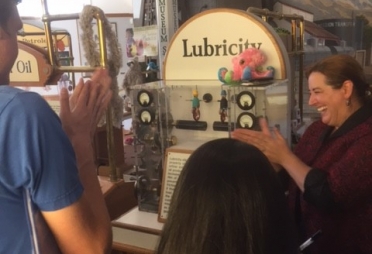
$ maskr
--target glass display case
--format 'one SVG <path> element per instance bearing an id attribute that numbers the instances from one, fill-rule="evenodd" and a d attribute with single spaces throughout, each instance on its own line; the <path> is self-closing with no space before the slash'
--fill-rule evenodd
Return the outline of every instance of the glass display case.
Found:
<path id="1" fill-rule="evenodd" d="M 268 122 L 270 127 L 275 127 L 280 130 L 281 133 L 290 145 L 291 143 L 291 126 L 290 120 L 291 110 L 288 102 L 289 98 L 288 84 L 288 80 L 278 80 L 274 81 L 257 82 L 252 82 L 237 86 L 230 86 L 224 85 L 222 89 L 226 89 L 228 101 L 228 118 L 231 126 L 229 130 L 230 132 L 236 128 L 244 128 L 256 130 L 260 130 L 258 118 L 264 117 Z"/>
<path id="2" fill-rule="evenodd" d="M 194 150 L 203 143 L 213 139 L 230 137 L 233 130 L 237 128 L 259 129 L 258 120 L 262 116 L 268 120 L 270 127 L 277 127 L 290 144 L 290 109 L 288 105 L 289 96 L 287 88 L 288 80 L 274 80 L 246 83 L 234 86 L 222 85 L 218 80 L 167 80 L 138 85 L 131 87 L 130 95 L 132 102 L 132 118 L 135 152 L 135 163 L 134 167 L 137 173 L 136 190 L 140 210 L 158 213 L 164 155 L 166 149 L 171 147 L 181 149 Z"/>

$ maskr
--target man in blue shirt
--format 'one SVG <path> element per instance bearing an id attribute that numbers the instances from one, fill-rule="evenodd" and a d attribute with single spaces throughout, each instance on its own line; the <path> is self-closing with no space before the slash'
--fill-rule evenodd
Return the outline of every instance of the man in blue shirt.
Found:
<path id="1" fill-rule="evenodd" d="M 9 74 L 18 54 L 17 39 L 17 31 L 23 27 L 16 6 L 19 0 L 0 0 L 0 174 L 0 254 L 55 253 L 110 253 L 112 237 L 110 220 L 97 177 L 94 162 L 92 143 L 93 133 L 111 98 L 110 84 L 111 80 L 106 70 L 98 69 L 90 80 L 85 83 L 81 80 L 70 99 L 66 88 L 61 93 L 61 112 L 59 118 L 38 94 L 23 91 L 9 86 Z"/>

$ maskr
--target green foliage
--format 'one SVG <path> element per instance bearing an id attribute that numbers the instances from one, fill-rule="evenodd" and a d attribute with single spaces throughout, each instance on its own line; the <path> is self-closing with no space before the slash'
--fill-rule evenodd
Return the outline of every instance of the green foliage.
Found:
<path id="1" fill-rule="evenodd" d="M 369 25 L 369 20 L 363 15 L 358 15 L 357 14 L 356 19 L 360 19 L 363 20 L 364 27 L 365 26 Z"/>
<path id="2" fill-rule="evenodd" d="M 370 25 L 366 25 L 364 28 L 363 43 L 364 48 L 369 48 L 371 46 L 372 40 L 372 27 Z"/>
<path id="3" fill-rule="evenodd" d="M 289 35 L 291 34 L 290 31 L 287 30 L 287 29 L 279 27 L 274 27 L 274 30 L 280 35 Z"/>
<path id="4" fill-rule="evenodd" d="M 372 42 L 372 26 L 368 23 L 370 23 L 368 19 L 363 15 L 358 15 L 357 14 L 356 19 L 359 19 L 363 21 L 363 48 L 365 48 L 365 49 L 370 47 Z"/>

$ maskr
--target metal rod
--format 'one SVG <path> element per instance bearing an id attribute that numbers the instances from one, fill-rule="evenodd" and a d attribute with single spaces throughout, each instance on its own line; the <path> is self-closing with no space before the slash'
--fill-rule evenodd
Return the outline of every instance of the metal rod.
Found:
<path id="1" fill-rule="evenodd" d="M 77 73 L 82 72 L 93 72 L 97 69 L 95 67 L 85 66 L 55 66 L 55 68 L 63 72 L 73 72 Z"/>
<path id="2" fill-rule="evenodd" d="M 107 61 L 106 42 L 106 38 L 105 33 L 103 27 L 102 18 L 103 13 L 98 13 L 98 11 L 95 15 L 97 20 L 97 24 L 99 37 L 100 53 L 100 61 L 101 67 L 106 68 L 107 66 Z"/>
<path id="3" fill-rule="evenodd" d="M 111 172 L 110 177 L 110 181 L 117 181 L 118 177 L 118 174 L 116 166 L 116 154 L 114 148 L 114 138 L 112 118 L 112 107 L 111 102 L 106 113 L 106 121 L 107 141 L 108 157 L 109 161 L 110 171 Z M 106 68 L 108 67 L 107 64 L 106 37 L 102 22 L 103 18 L 103 12 L 96 12 L 95 15 L 97 22 L 100 50 L 100 61 L 101 67 Z"/>
<path id="4" fill-rule="evenodd" d="M 56 15 L 44 14 L 42 18 L 42 21 L 44 21 L 46 20 L 50 22 L 54 21 L 71 20 L 75 19 L 79 19 L 80 17 L 79 13 L 75 13 L 73 14 L 58 14 Z"/>
<path id="5" fill-rule="evenodd" d="M 107 143 L 108 155 L 110 171 L 110 181 L 114 182 L 118 180 L 118 176 L 116 166 L 116 155 L 114 149 L 114 138 L 113 131 L 112 116 L 112 112 L 111 107 L 110 105 L 106 112 L 106 123 L 107 139 Z"/>
<path id="6" fill-rule="evenodd" d="M 58 65 L 56 63 L 55 56 L 53 53 L 52 36 L 52 32 L 51 25 L 48 19 L 46 18 L 49 14 L 47 1 L 45 0 L 41 0 L 41 3 L 44 8 L 43 9 L 43 13 L 42 20 L 44 24 L 44 29 L 46 38 L 48 53 L 49 60 L 51 65 L 54 66 Z"/>
<path id="7" fill-rule="evenodd" d="M 74 59 L 73 52 L 72 41 L 71 36 L 68 36 L 69 50 L 69 55 L 70 59 L 69 60 L 70 66 L 74 67 Z M 72 75 L 72 77 L 71 77 L 73 89 L 75 89 L 76 83 L 75 85 L 76 80 L 75 78 L 75 74 L 74 72 L 70 72 Z"/>
<path id="8" fill-rule="evenodd" d="M 64 72 L 93 72 L 95 69 L 95 67 L 80 66 L 81 67 L 71 66 L 58 66 L 55 55 L 53 51 L 54 48 L 52 44 L 52 35 L 53 35 L 50 22 L 54 21 L 63 20 L 80 19 L 80 14 L 74 14 L 49 15 L 48 9 L 47 0 L 40 0 L 43 7 L 43 13 L 42 20 L 44 24 L 44 27 L 50 64 L 57 70 Z M 117 181 L 118 175 L 116 171 L 116 156 L 114 146 L 113 126 L 112 117 L 112 105 L 110 104 L 106 112 L 106 119 L 107 141 L 108 156 L 110 169 L 111 170 L 110 177 L 110 181 Z M 107 68 L 106 36 L 103 27 L 103 22 L 104 14 L 102 11 L 98 11 L 93 14 L 93 18 L 97 19 L 98 30 L 100 50 L 100 67 Z M 70 43 L 70 49 L 72 46 Z"/>
<path id="9" fill-rule="evenodd" d="M 301 50 L 301 52 L 299 56 L 300 60 L 299 61 L 299 97 L 300 111 L 300 115 L 301 123 L 303 120 L 303 88 L 304 66 L 304 20 L 300 20 L 300 25 L 299 23 L 300 29 L 300 36 L 299 47 Z"/>
<path id="10" fill-rule="evenodd" d="M 292 19 L 291 22 L 291 41 L 292 39 L 291 51 L 292 51 L 296 52 L 297 50 L 297 42 L 296 44 L 297 32 L 296 19 Z"/>
<path id="11" fill-rule="evenodd" d="M 45 35 L 45 32 L 30 32 L 18 31 L 17 35 L 18 34 L 20 36 L 27 37 L 25 36 L 30 36 Z M 70 37 L 70 33 L 69 33 L 65 31 L 52 31 L 51 34 L 54 35 L 65 35 Z"/>

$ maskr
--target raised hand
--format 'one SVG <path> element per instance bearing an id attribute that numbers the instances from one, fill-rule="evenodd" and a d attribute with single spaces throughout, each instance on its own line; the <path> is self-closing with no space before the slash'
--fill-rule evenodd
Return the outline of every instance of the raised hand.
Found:
<path id="1" fill-rule="evenodd" d="M 108 71 L 100 68 L 95 71 L 92 77 L 92 79 L 85 82 L 81 79 L 70 98 L 66 89 L 62 89 L 60 95 L 60 105 L 61 103 L 60 116 L 63 128 L 71 140 L 76 136 L 81 136 L 88 135 L 92 139 L 99 121 L 102 117 L 109 104 L 112 94 L 110 89 L 111 81 Z"/>
<path id="2" fill-rule="evenodd" d="M 257 131 L 245 129 L 237 129 L 232 133 L 232 137 L 239 140 L 250 144 L 256 147 L 264 153 L 268 158 L 273 165 L 274 169 L 278 170 L 281 168 L 280 166 L 288 153 L 292 153 L 288 147 L 284 138 L 276 128 L 271 131 L 265 118 L 261 118 L 259 123 L 262 131 Z"/>

